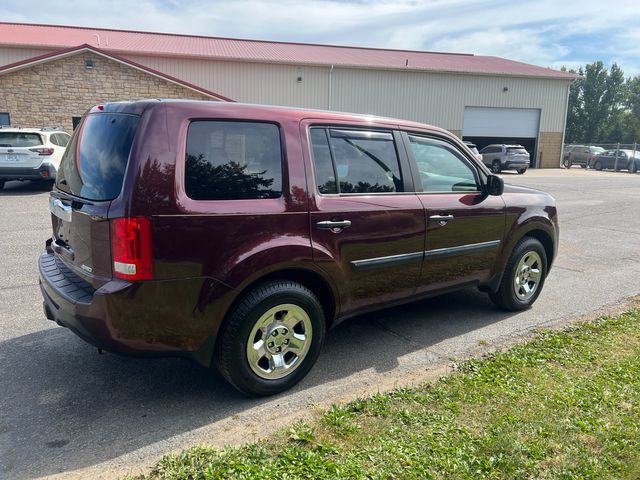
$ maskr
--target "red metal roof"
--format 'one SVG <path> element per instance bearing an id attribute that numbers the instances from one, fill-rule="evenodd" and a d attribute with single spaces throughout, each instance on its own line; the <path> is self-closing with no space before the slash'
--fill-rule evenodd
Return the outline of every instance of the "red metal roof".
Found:
<path id="1" fill-rule="evenodd" d="M 107 52 L 178 57 L 196 57 L 213 59 L 323 65 L 350 66 L 368 68 L 422 70 L 444 72 L 574 79 L 574 74 L 491 56 L 478 56 L 467 54 L 428 52 L 280 42 L 236 39 L 78 27 L 10 23 L 0 22 L 0 45 L 13 46 L 27 46 L 33 48 L 66 48 L 88 44 Z"/>
<path id="2" fill-rule="evenodd" d="M 137 63 L 127 59 L 91 46 L 86 44 L 74 47 L 55 51 L 6 65 L 0 67 L 0 75 L 32 66 L 38 64 L 49 62 L 61 58 L 78 54 L 82 52 L 89 51 L 127 65 L 131 67 L 161 78 L 184 87 L 198 92 L 215 99 L 230 102 L 235 102 L 233 100 L 206 89 Z"/>

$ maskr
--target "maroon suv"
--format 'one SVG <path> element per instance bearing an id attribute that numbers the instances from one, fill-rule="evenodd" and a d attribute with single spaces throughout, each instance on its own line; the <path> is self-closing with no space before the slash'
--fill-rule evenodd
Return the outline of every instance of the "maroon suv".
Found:
<path id="1" fill-rule="evenodd" d="M 413 122 L 339 113 L 225 103 L 180 101 L 142 101 L 97 105 L 84 116 L 67 149 L 50 200 L 53 235 L 40 258 L 40 280 L 46 316 L 101 349 L 128 354 L 185 355 L 206 366 L 215 364 L 228 381 L 247 394 L 272 394 L 288 388 L 304 377 L 317 359 L 327 329 L 357 314 L 475 285 L 486 291 L 499 307 L 514 311 L 529 307 L 539 295 L 557 250 L 558 230 L 555 202 L 547 193 L 507 185 L 487 170 L 456 137 L 441 129 Z"/>

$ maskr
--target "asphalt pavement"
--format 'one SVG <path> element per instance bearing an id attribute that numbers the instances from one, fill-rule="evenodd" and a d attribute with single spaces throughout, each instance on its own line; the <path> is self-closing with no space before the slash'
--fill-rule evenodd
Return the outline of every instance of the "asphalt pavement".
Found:
<path id="1" fill-rule="evenodd" d="M 315 408 L 433 377 L 446 372 L 461 359 L 508 345 L 525 337 L 537 328 L 555 326 L 621 306 L 625 299 L 640 294 L 640 174 L 600 172 L 575 168 L 568 170 L 529 170 L 525 175 L 503 174 L 506 182 L 543 189 L 555 196 L 558 204 L 561 237 L 559 255 L 535 307 L 517 314 L 498 312 L 485 295 L 473 289 L 355 318 L 330 331 L 321 357 L 309 376 L 291 391 L 268 399 L 246 399 L 215 374 L 182 359 L 137 359 L 108 354 L 102 355 L 67 330 L 45 319 L 37 279 L 37 258 L 50 234 L 47 191 L 30 183 L 9 182 L 0 195 L 0 479 L 24 479 L 45 476 L 111 478 L 141 471 L 165 453 L 204 443 L 218 445 L 254 440 L 314 412 Z"/>

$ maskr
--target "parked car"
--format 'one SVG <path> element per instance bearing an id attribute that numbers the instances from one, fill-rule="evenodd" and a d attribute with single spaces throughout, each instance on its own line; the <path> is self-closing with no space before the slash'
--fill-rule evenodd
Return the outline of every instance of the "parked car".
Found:
<path id="1" fill-rule="evenodd" d="M 568 145 L 563 152 L 563 166 L 570 169 L 572 165 L 579 165 L 583 168 L 587 168 L 592 157 L 605 152 L 604 148 L 596 146 L 574 145 Z"/>
<path id="2" fill-rule="evenodd" d="M 609 150 L 592 157 L 590 163 L 590 167 L 599 170 L 606 169 L 627 170 L 632 173 L 634 173 L 640 170 L 640 152 L 631 150 L 621 149 L 619 150 Z"/>
<path id="3" fill-rule="evenodd" d="M 186 356 L 204 365 L 216 365 L 224 377 L 240 391 L 255 395 L 275 394 L 302 380 L 317 359 L 327 329 L 354 315 L 474 285 L 487 292 L 498 307 L 513 311 L 529 308 L 538 297 L 557 251 L 558 223 L 554 198 L 540 191 L 506 185 L 473 157 L 461 141 L 445 130 L 413 122 L 349 114 L 230 103 L 151 100 L 95 106 L 84 116 L 64 156 L 50 199 L 53 234 L 38 262 L 46 317 L 69 328 L 94 346 L 119 353 Z"/>
<path id="4" fill-rule="evenodd" d="M 57 172 L 62 156 L 71 136 L 62 130 L 26 128 L 16 128 L 0 127 L 0 190 L 4 187 L 5 181 L 18 180 L 24 180 L 53 181 L 56 177 Z"/>
<path id="5" fill-rule="evenodd" d="M 468 141 L 464 141 L 463 143 L 470 149 L 473 154 L 478 160 L 482 161 L 482 156 L 479 152 L 477 148 L 477 145 L 473 143 Z"/>
<path id="6" fill-rule="evenodd" d="M 530 155 L 522 145 L 498 144 L 493 144 L 487 146 L 480 151 L 483 163 L 489 167 L 493 173 L 499 173 L 503 170 L 516 170 L 518 174 L 524 174 L 530 165 Z"/>

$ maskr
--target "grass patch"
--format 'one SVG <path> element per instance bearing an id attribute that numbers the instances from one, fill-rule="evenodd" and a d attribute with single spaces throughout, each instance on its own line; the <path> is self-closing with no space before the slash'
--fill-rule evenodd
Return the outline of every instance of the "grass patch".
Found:
<path id="1" fill-rule="evenodd" d="M 529 478 L 640 479 L 640 311 L 635 311 L 558 331 L 543 332 L 534 340 L 480 360 L 470 360 L 461 365 L 459 371 L 434 383 L 354 401 L 344 406 L 333 406 L 316 421 L 309 423 L 300 422 L 267 441 L 221 450 L 199 447 L 162 459 L 145 479 L 262 479 L 328 478 L 369 479 L 512 479 Z"/>

